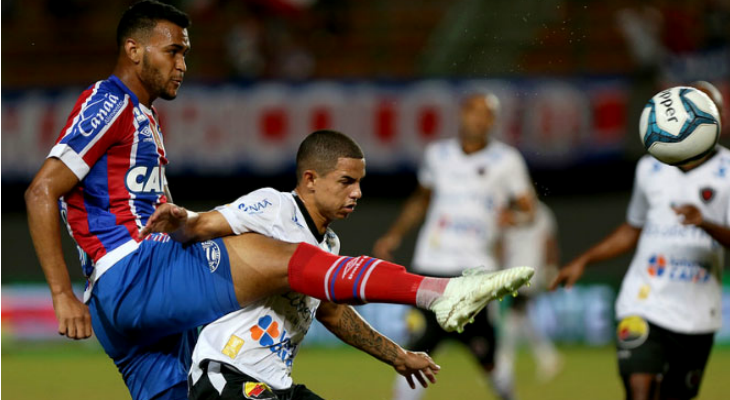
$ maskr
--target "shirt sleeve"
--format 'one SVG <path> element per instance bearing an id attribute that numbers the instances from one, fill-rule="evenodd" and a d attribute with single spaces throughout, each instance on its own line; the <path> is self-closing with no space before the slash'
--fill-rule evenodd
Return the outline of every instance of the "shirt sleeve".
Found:
<path id="1" fill-rule="evenodd" d="M 98 91 L 99 83 L 83 93 L 74 108 L 57 142 L 48 155 L 59 159 L 72 170 L 79 180 L 83 179 L 97 161 L 105 155 L 109 147 L 133 130 L 131 111 L 125 112 L 129 100 L 128 96 Z"/>
<path id="2" fill-rule="evenodd" d="M 274 236 L 273 230 L 279 219 L 280 211 L 282 204 L 282 194 L 274 189 L 266 188 L 257 190 L 241 197 L 232 203 L 224 206 L 217 207 L 216 211 L 220 212 L 229 224 L 236 235 L 248 232 L 254 232 L 269 236 Z"/>
<path id="3" fill-rule="evenodd" d="M 516 149 L 511 155 L 511 160 L 509 166 L 511 172 L 505 176 L 507 177 L 506 186 L 510 197 L 515 198 L 532 191 L 532 186 L 527 166 L 525 161 L 521 154 Z"/>
<path id="4" fill-rule="evenodd" d="M 636 169 L 632 193 L 627 212 L 627 221 L 631 226 L 639 228 L 643 227 L 646 222 L 649 205 L 643 186 L 642 162 L 639 162 Z"/>
<path id="5" fill-rule="evenodd" d="M 429 145 L 426 149 L 424 154 L 424 158 L 418 171 L 418 181 L 421 186 L 427 188 L 433 188 L 434 184 L 435 176 L 434 172 L 436 165 L 436 159 L 435 161 L 436 153 L 436 145 Z"/>
<path id="6" fill-rule="evenodd" d="M 727 202 L 725 211 L 725 215 L 723 221 L 726 227 L 730 227 L 730 199 L 727 200 Z"/>

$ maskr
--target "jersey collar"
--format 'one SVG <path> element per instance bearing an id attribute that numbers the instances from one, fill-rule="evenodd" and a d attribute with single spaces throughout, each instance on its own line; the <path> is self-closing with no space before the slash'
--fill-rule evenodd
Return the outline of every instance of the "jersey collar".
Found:
<path id="1" fill-rule="evenodd" d="M 137 97 L 116 75 L 111 75 L 109 79 L 111 81 L 127 94 L 129 95 L 134 105 L 137 106 L 140 104 Z"/>
<path id="2" fill-rule="evenodd" d="M 324 234 L 320 234 L 311 216 L 308 211 L 303 202 L 293 190 L 292 194 L 297 206 L 303 214 L 306 224 L 310 231 L 316 239 L 319 244 L 324 240 Z"/>

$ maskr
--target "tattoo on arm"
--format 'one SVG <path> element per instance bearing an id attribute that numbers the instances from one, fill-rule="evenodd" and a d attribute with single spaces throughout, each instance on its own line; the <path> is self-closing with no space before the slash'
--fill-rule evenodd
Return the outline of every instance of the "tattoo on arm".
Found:
<path id="1" fill-rule="evenodd" d="M 338 319 L 329 327 L 331 331 L 343 341 L 348 344 L 361 350 L 390 365 L 394 364 L 401 352 L 400 346 L 375 330 L 350 306 L 344 306 L 343 311 Z"/>

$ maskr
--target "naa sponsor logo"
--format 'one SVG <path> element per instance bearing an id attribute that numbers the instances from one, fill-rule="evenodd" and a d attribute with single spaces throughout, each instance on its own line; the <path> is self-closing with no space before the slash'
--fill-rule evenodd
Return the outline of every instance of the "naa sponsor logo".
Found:
<path id="1" fill-rule="evenodd" d="M 710 272 L 711 266 L 708 264 L 683 258 L 667 257 L 661 254 L 651 255 L 648 261 L 647 271 L 651 277 L 655 278 L 697 283 L 706 283 L 710 278 Z"/>
<path id="2" fill-rule="evenodd" d="M 215 272 L 219 265 L 221 257 L 221 251 L 217 243 L 213 241 L 207 240 L 209 241 L 202 242 L 201 245 L 205 253 L 209 268 L 211 273 Z"/>
<path id="3" fill-rule="evenodd" d="M 130 169 L 127 173 L 125 181 L 128 191 L 135 193 L 164 193 L 164 186 L 163 169 L 159 166 L 150 167 L 146 166 L 137 166 Z"/>
<path id="4" fill-rule="evenodd" d="M 272 206 L 272 204 L 267 198 L 252 204 L 248 204 L 242 203 L 238 205 L 238 209 L 249 214 L 255 214 L 260 213 L 269 206 Z"/>

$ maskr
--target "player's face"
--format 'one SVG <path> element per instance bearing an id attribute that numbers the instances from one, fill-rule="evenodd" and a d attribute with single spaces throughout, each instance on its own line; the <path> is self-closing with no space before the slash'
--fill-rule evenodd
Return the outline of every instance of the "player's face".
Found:
<path id="1" fill-rule="evenodd" d="M 152 99 L 159 97 L 168 100 L 174 99 L 182 83 L 186 68 L 185 57 L 190 47 L 187 30 L 169 21 L 159 21 L 153 31 L 144 47 L 145 49 L 142 62 L 141 79 Z"/>
<path id="2" fill-rule="evenodd" d="M 352 158 L 339 158 L 337 163 L 335 169 L 322 176 L 319 176 L 314 183 L 315 187 L 314 194 L 315 205 L 317 209 L 327 220 L 332 221 L 345 218 L 354 211 L 358 201 L 362 196 L 360 185 L 361 180 L 365 175 L 365 160 Z"/>
<path id="3" fill-rule="evenodd" d="M 460 133 L 462 140 L 475 141 L 479 141 L 486 140 L 489 132 L 492 128 L 494 124 L 495 118 L 494 112 L 487 100 L 484 96 L 475 96 L 466 100 L 462 106 L 460 115 L 461 121 L 461 128 Z"/>

